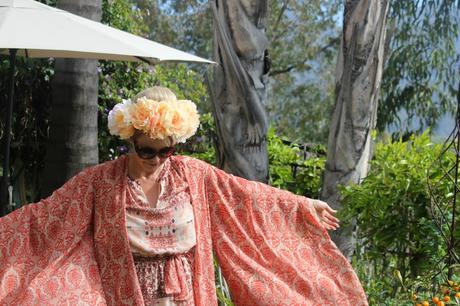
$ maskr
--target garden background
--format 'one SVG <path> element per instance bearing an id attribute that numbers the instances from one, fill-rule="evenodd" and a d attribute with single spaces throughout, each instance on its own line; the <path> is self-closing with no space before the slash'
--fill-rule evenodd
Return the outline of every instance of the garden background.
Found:
<path id="1" fill-rule="evenodd" d="M 260 180 L 305 196 L 324 199 L 339 211 L 344 230 L 335 238 L 348 240 L 341 248 L 351 261 L 361 280 L 371 305 L 414 305 L 428 300 L 429 305 L 460 304 L 459 273 L 460 230 L 455 169 L 458 165 L 457 119 L 456 115 L 459 74 L 459 2 L 450 0 L 398 1 L 280 0 L 260 1 L 231 1 L 244 8 L 250 2 L 266 9 L 255 23 L 266 39 L 262 54 L 263 94 L 260 102 L 269 127 L 251 153 L 269 161 Z M 189 64 L 160 64 L 154 67 L 139 63 L 99 61 L 95 72 L 82 60 L 70 70 L 54 59 L 19 58 L 15 84 L 16 100 L 13 122 L 12 161 L 14 200 L 17 206 L 38 200 L 82 168 L 117 157 L 127 151 L 126 144 L 108 134 L 107 113 L 116 104 L 149 86 L 158 85 L 169 87 L 180 97 L 197 102 L 201 115 L 201 124 L 197 135 L 180 148 L 180 153 L 194 156 L 231 171 L 240 160 L 230 154 L 215 89 L 220 78 L 231 84 L 234 80 L 211 67 Z M 93 1 L 40 1 L 49 5 L 72 9 L 76 13 L 97 9 L 103 23 L 218 62 L 223 59 L 216 32 L 217 18 L 212 9 L 212 5 L 226 6 L 219 1 L 191 0 L 113 0 Z M 97 111 L 97 122 L 90 129 L 83 125 L 71 126 L 79 135 L 52 132 L 76 119 L 65 117 L 76 113 L 82 118 Z M 8 57 L 0 56 L 0 100 L 8 101 Z M 218 277 L 218 298 L 221 305 L 232 305 L 224 282 Z M 339 176 L 334 175 L 340 157 L 348 156 L 353 164 Z M 97 106 L 80 104 L 75 99 L 91 93 L 97 95 Z M 256 59 L 236 52 L 244 67 Z M 90 75 L 97 82 L 80 82 Z M 251 129 L 250 123 L 240 138 L 246 137 Z M 5 114 L 6 103 L 1 103 L 0 114 Z M 246 101 L 223 101 L 243 105 Z M 337 190 L 328 190 L 328 184 L 334 184 Z M 339 105 L 350 113 L 338 112 Z M 337 151 L 337 144 L 349 153 Z M 4 136 L 4 117 L 0 137 Z M 340 116 L 352 119 L 341 122 Z"/>

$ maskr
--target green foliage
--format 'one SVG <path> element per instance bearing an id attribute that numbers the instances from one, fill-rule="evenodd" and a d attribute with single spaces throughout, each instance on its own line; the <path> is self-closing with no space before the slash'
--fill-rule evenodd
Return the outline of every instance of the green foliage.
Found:
<path id="1" fill-rule="evenodd" d="M 298 159 L 299 148 L 290 146 L 283 143 L 280 137 L 277 137 L 272 127 L 268 132 L 268 151 L 269 161 L 270 169 L 269 167 L 270 178 L 269 178 L 271 185 L 281 188 L 289 185 L 294 183 L 294 179 L 292 173 L 292 166 L 295 165 Z"/>
<path id="2" fill-rule="evenodd" d="M 146 25 L 147 30 L 144 36 L 160 43 L 206 58 L 212 58 L 213 24 L 209 1 L 205 0 L 190 0 L 186 1 L 168 0 L 131 0 L 133 7 L 142 17 L 142 23 Z M 201 74 L 204 74 L 209 67 L 205 65 L 193 64 L 189 65 Z"/>
<path id="3" fill-rule="evenodd" d="M 297 145 L 286 145 L 280 137 L 275 134 L 275 131 L 272 127 L 268 132 L 269 175 L 269 181 L 271 185 L 302 195 L 313 198 L 319 198 L 319 193 L 321 185 L 320 178 L 324 168 L 325 160 L 325 156 L 312 156 L 306 159 L 303 156 L 302 152 Z M 322 149 L 319 146 L 318 150 Z"/>
<path id="4" fill-rule="evenodd" d="M 213 262 L 215 274 L 216 284 L 216 292 L 218 300 L 218 305 L 221 306 L 235 306 L 229 297 L 228 291 L 228 288 L 223 278 L 222 277 L 222 273 L 219 266 L 216 256 L 213 256 Z"/>
<path id="5" fill-rule="evenodd" d="M 304 152 L 295 144 L 285 144 L 281 138 L 275 134 L 274 128 L 270 128 L 268 132 L 269 176 L 269 184 L 276 187 L 290 191 L 294 193 L 318 199 L 321 185 L 321 175 L 324 169 L 325 162 L 324 147 L 320 145 L 311 152 L 309 157 L 304 158 Z M 215 136 L 213 120 L 211 114 L 206 114 L 201 117 L 201 126 L 193 141 L 188 142 L 181 153 L 185 155 L 190 155 L 215 165 L 216 161 L 215 153 L 215 149 L 212 142 Z"/>
<path id="6" fill-rule="evenodd" d="M 148 32 L 148 28 L 142 21 L 142 17 L 141 13 L 137 10 L 132 10 L 132 3 L 128 0 L 102 0 L 102 17 L 101 22 L 110 26 L 136 35 L 145 36 L 146 32 Z"/>
<path id="7" fill-rule="evenodd" d="M 383 131 L 389 124 L 395 124 L 403 132 L 411 132 L 411 126 L 407 123 L 414 123 L 418 128 L 418 133 L 428 127 L 433 127 L 446 112 L 452 112 L 455 105 L 455 97 L 460 76 L 458 63 L 459 57 L 455 48 L 455 44 L 458 40 L 459 28 L 459 2 L 454 0 L 429 0 L 427 1 L 390 1 L 390 9 L 388 23 L 389 27 L 388 36 L 391 40 L 387 64 L 384 71 L 382 82 L 382 98 L 379 104 L 377 124 L 379 130 Z M 401 109 L 407 115 L 407 119 L 401 115 Z M 413 122 L 416 118 L 420 122 Z"/>
<path id="8" fill-rule="evenodd" d="M 368 294 L 370 305 L 407 305 L 392 302 L 406 300 L 407 288 L 419 277 L 428 282 L 442 283 L 441 275 L 431 281 L 430 276 L 444 270 L 441 262 L 446 253 L 446 247 L 432 217 L 430 196 L 427 184 L 427 177 L 434 182 L 440 181 L 443 171 L 433 171 L 435 167 L 445 166 L 450 163 L 453 153 L 449 151 L 444 155 L 440 165 L 437 160 L 443 146 L 430 142 L 429 134 L 426 132 L 417 137 L 412 136 L 409 141 L 380 142 L 376 144 L 374 156 L 370 164 L 370 172 L 360 185 L 350 185 L 340 188 L 343 198 L 342 203 L 345 207 L 337 214 L 344 224 L 349 223 L 353 216 L 357 221 L 357 248 L 354 259 L 354 264 Z M 446 205 L 451 188 L 450 184 L 446 182 L 437 185 L 436 196 Z"/>
<path id="9" fill-rule="evenodd" d="M 39 174 L 42 168 L 41 162 L 45 154 L 45 141 L 48 135 L 48 117 L 50 113 L 51 87 L 50 80 L 54 73 L 53 66 L 54 60 L 32 59 L 17 57 L 16 64 L 14 89 L 15 93 L 12 118 L 12 133 L 10 157 L 11 172 L 15 189 L 20 185 L 34 186 L 38 185 Z M 4 139 L 5 123 L 4 116 L 7 111 L 7 101 L 9 101 L 9 86 L 10 82 L 9 67 L 9 61 L 7 56 L 0 56 L 0 100 L 5 103 L 0 103 L 0 113 L 2 117 L 0 121 L 0 138 Z M 21 193 L 20 198 L 16 198 L 16 203 L 35 201 L 36 193 L 36 188 L 29 188 Z M 3 150 L 0 151 L 0 159 L 3 160 Z"/>

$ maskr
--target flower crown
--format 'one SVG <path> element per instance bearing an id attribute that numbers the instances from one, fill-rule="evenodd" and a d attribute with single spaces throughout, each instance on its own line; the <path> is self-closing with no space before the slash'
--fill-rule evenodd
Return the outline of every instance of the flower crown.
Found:
<path id="1" fill-rule="evenodd" d="M 185 140 L 195 134 L 200 122 L 196 106 L 191 100 L 156 101 L 145 97 L 140 97 L 134 104 L 131 100 L 123 100 L 123 102 L 118 104 L 109 112 L 108 119 L 108 127 L 111 134 L 118 136 L 122 139 L 127 139 L 133 136 L 135 129 L 143 132 L 153 139 L 164 139 L 172 136 L 176 142 L 185 142 Z"/>

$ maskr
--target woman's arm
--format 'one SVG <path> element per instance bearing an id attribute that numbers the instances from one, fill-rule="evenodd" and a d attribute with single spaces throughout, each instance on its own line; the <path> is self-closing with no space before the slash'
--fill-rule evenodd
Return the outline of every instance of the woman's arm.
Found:
<path id="1" fill-rule="evenodd" d="M 223 187 L 226 181 L 228 185 L 242 186 L 240 188 L 247 189 L 246 192 L 251 193 L 257 192 L 288 199 L 300 202 L 313 207 L 317 218 L 322 226 L 329 230 L 336 230 L 339 226 L 339 220 L 334 215 L 337 211 L 333 210 L 326 202 L 297 195 L 285 190 L 280 189 L 257 181 L 250 181 L 245 179 L 228 173 L 209 164 L 209 169 L 207 175 L 207 186 L 211 185 L 215 188 Z M 239 190 L 244 192 L 246 190 Z"/>
<path id="2" fill-rule="evenodd" d="M 329 237 L 326 226 L 335 222 L 331 217 L 333 212 L 321 201 L 316 202 L 311 199 L 301 196 L 258 182 L 250 181 L 234 176 L 212 166 L 206 166 L 206 174 L 204 180 L 211 224 L 211 233 L 213 248 L 229 286 L 233 301 L 239 305 L 367 305 L 365 294 L 358 279 L 349 263 Z"/>

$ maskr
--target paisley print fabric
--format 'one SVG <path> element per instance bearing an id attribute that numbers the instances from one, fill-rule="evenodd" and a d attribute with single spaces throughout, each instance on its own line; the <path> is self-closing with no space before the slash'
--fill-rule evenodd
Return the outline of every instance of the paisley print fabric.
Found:
<path id="1" fill-rule="evenodd" d="M 141 290 L 144 302 L 146 306 L 193 306 L 192 275 L 192 262 L 193 253 L 189 252 L 185 254 L 178 254 L 170 255 L 164 258 L 134 256 L 135 267 Z"/>
<path id="2" fill-rule="evenodd" d="M 98 264 L 95 257 L 94 236 L 91 230 L 92 215 L 94 211 L 93 203 L 95 196 L 92 180 L 95 174 L 94 169 L 88 169 L 72 178 L 61 188 L 56 191 L 48 198 L 38 203 L 25 206 L 0 219 L 0 305 L 106 305 Z"/>
<path id="3" fill-rule="evenodd" d="M 213 263 L 213 251 L 215 252 L 228 282 L 235 305 L 367 305 L 366 296 L 353 269 L 331 240 L 327 232 L 320 224 L 308 199 L 260 183 L 248 181 L 226 173 L 206 163 L 189 157 L 173 156 L 171 162 L 185 177 L 188 184 L 195 222 L 196 244 L 194 251 L 192 286 L 195 305 L 204 306 L 217 305 Z M 145 305 L 129 243 L 126 220 L 127 158 L 123 156 L 115 160 L 84 170 L 47 198 L 38 203 L 25 206 L 0 219 L 0 305 Z"/>
<path id="4" fill-rule="evenodd" d="M 207 166 L 205 195 L 209 204 L 213 248 L 218 258 L 231 292 L 235 292 L 232 298 L 236 305 L 257 305 L 261 306 L 284 305 L 317 305 L 326 306 L 349 305 L 367 305 L 367 301 L 359 280 L 350 265 L 330 238 L 327 231 L 320 223 L 308 198 L 300 196 L 257 182 L 250 181 L 228 174 L 218 168 Z"/>

